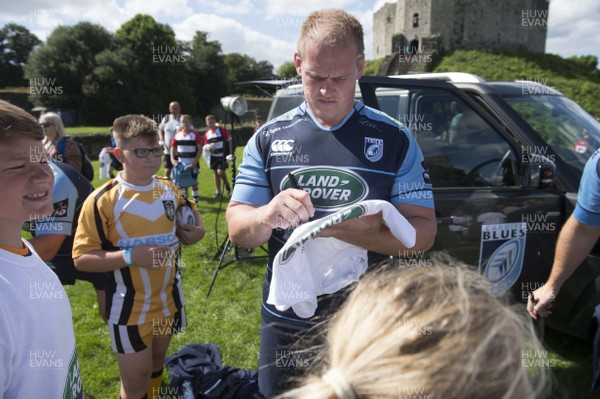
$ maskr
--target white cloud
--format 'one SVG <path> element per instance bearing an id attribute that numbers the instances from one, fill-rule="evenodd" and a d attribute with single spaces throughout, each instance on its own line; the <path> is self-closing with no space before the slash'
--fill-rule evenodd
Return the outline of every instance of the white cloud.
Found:
<path id="1" fill-rule="evenodd" d="M 209 40 L 215 40 L 220 41 L 224 54 L 236 52 L 249 55 L 258 61 L 267 60 L 273 64 L 275 68 L 285 61 L 292 60 L 295 44 L 283 40 L 277 39 L 255 30 L 233 19 L 221 17 L 209 14 L 196 14 L 173 26 L 173 27 L 178 38 L 184 40 L 191 40 L 197 30 L 209 32 Z"/>
<path id="2" fill-rule="evenodd" d="M 550 0 L 550 6 L 549 19 L 550 27 L 549 25 L 546 47 L 546 52 L 551 53 L 559 54 L 564 57 L 575 55 L 582 55 L 591 54 L 600 57 L 600 49 L 598 46 L 598 39 L 600 24 L 600 4 L 595 0 L 580 0 L 575 3 L 568 0 Z"/>

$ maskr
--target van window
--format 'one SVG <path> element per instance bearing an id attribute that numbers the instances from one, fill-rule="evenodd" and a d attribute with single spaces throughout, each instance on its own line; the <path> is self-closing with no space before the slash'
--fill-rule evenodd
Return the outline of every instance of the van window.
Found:
<path id="1" fill-rule="evenodd" d="M 461 99 L 451 92 L 443 89 L 419 87 L 407 89 L 376 88 L 376 95 L 381 109 L 407 126 L 421 148 L 429 168 L 433 187 L 502 187 L 519 185 L 516 178 L 518 158 L 507 142 L 486 121 Z"/>

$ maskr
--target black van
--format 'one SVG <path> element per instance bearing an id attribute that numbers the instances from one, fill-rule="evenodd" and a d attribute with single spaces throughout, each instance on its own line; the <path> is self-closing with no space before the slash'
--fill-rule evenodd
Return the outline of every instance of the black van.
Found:
<path id="1" fill-rule="evenodd" d="M 381 110 L 407 125 L 417 140 L 427 161 L 434 190 L 438 228 L 434 250 L 442 250 L 475 267 L 492 282 L 494 292 L 500 294 L 510 290 L 516 299 L 525 303 L 529 292 L 536 289 L 545 282 L 550 273 L 558 233 L 575 206 L 579 182 L 586 160 L 600 145 L 600 123 L 573 101 L 551 87 L 535 81 L 498 82 L 486 81 L 474 75 L 462 73 L 442 73 L 385 77 L 364 77 L 358 82 L 356 96 L 368 105 Z M 564 285 L 555 304 L 553 314 L 547 321 L 547 326 L 581 337 L 587 336 L 594 308 L 600 301 L 600 246 L 596 245 L 585 261 Z M 300 84 L 277 91 L 269 115 L 271 119 L 295 107 L 304 100 Z M 427 266 L 426 255 L 408 253 L 398 261 L 406 267 Z"/>

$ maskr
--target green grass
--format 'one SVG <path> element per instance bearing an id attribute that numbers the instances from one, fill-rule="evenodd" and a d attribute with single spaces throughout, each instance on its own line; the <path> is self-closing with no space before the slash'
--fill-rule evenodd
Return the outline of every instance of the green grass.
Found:
<path id="1" fill-rule="evenodd" d="M 110 127 L 106 126 L 77 126 L 73 127 L 66 127 L 65 129 L 66 133 L 70 135 L 84 133 L 106 133 L 108 134 Z"/>
<path id="2" fill-rule="evenodd" d="M 199 179 L 201 200 L 199 207 L 207 232 L 205 237 L 197 244 L 183 248 L 182 273 L 188 323 L 188 330 L 173 337 L 168 355 L 191 343 L 216 343 L 221 351 L 224 364 L 240 368 L 257 369 L 260 326 L 260 315 L 262 284 L 266 268 L 266 260 L 233 263 L 220 271 L 210 297 L 205 298 L 218 261 L 213 259 L 218 249 L 215 243 L 221 244 L 227 236 L 225 218 L 226 196 L 219 213 L 219 200 L 211 198 L 214 192 L 213 174 L 202 161 Z M 73 286 L 66 287 L 73 311 L 73 321 L 85 392 L 93 399 L 115 398 L 119 396 L 119 374 L 117 364 L 111 349 L 108 330 L 98 315 L 95 291 L 90 283 L 79 282 Z M 106 181 L 96 178 L 93 183 L 96 188 Z M 225 261 L 232 259 L 228 251 Z M 93 163 L 97 171 L 98 161 Z M 215 229 L 217 214 L 219 223 Z M 166 375 L 164 381 L 169 381 Z"/>
<path id="3" fill-rule="evenodd" d="M 217 280 L 210 297 L 205 297 L 217 263 L 213 258 L 227 234 L 224 214 L 225 202 L 219 213 L 219 201 L 211 198 L 214 191 L 212 173 L 202 162 L 199 182 L 201 199 L 199 207 L 207 232 L 203 240 L 196 244 L 183 249 L 182 273 L 188 323 L 187 331 L 175 336 L 171 343 L 168 354 L 173 353 L 189 343 L 217 343 L 222 355 L 224 364 L 238 368 L 257 369 L 260 328 L 261 289 L 265 271 L 265 260 L 233 263 L 219 272 Z M 111 350 L 109 333 L 98 315 L 95 293 L 91 284 L 79 281 L 76 285 L 66 287 L 72 306 L 75 333 L 85 392 L 93 399 L 118 398 L 119 374 L 117 365 Z M 545 344 L 549 352 L 554 380 L 551 398 L 592 398 L 588 391 L 591 384 L 591 343 L 553 331 L 546 331 Z M 105 182 L 97 179 L 93 182 L 96 187 Z M 241 149 L 238 149 L 238 159 L 241 159 Z M 215 229 L 215 222 L 218 215 L 218 223 Z M 168 382 L 168 375 L 163 380 Z M 261 254 L 260 248 L 256 253 Z"/>

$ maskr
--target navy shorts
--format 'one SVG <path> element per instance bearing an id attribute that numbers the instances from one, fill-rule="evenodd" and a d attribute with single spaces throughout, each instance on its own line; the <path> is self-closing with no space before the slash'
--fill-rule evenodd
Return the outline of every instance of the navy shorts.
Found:
<path id="1" fill-rule="evenodd" d="M 319 344 L 316 340 L 320 335 L 313 329 L 305 329 L 278 323 L 271 323 L 261 320 L 261 329 L 259 358 L 258 381 L 260 393 L 267 398 L 283 393 L 294 387 L 297 382 L 293 379 L 306 375 L 311 367 L 316 355 L 315 346 Z"/>
<path id="2" fill-rule="evenodd" d="M 168 169 L 172 169 L 173 167 L 173 165 L 170 158 L 170 155 L 163 154 L 163 164 L 164 168 Z"/>
<path id="3" fill-rule="evenodd" d="M 56 256 L 52 261 L 49 266 L 58 277 L 62 285 L 71 285 L 75 284 L 76 280 L 80 280 L 87 281 L 93 284 L 94 288 L 97 290 L 105 290 L 106 278 L 107 278 L 105 273 L 97 272 L 82 272 L 77 270 L 74 265 L 72 258 L 69 256 Z"/>
<path id="4" fill-rule="evenodd" d="M 216 156 L 211 156 L 210 159 L 210 168 L 213 170 L 226 170 L 227 168 L 227 164 L 224 156 L 220 156 L 214 157 Z"/>

